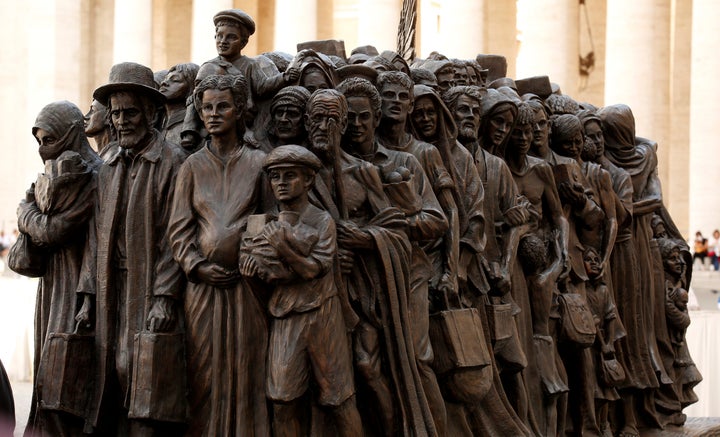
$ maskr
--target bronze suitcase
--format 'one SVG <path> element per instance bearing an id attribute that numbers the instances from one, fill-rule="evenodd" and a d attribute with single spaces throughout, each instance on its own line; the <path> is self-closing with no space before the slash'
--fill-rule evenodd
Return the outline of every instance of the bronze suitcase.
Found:
<path id="1" fill-rule="evenodd" d="M 430 325 L 429 334 L 434 353 L 434 359 L 433 366 L 437 373 L 441 374 L 448 371 L 463 368 L 483 367 L 490 364 L 491 360 L 485 339 L 481 320 L 475 308 L 466 308 L 441 311 L 430 316 Z"/>
<path id="2" fill-rule="evenodd" d="M 90 335 L 59 333 L 51 333 L 46 341 L 41 360 L 37 383 L 40 395 L 40 408 L 48 410 L 56 410 L 66 412 L 81 417 L 85 416 L 89 399 L 93 394 L 94 337 Z"/>
<path id="3" fill-rule="evenodd" d="M 486 311 L 491 338 L 494 341 L 503 340 L 512 337 L 514 330 L 513 330 L 515 322 L 512 313 L 512 304 L 486 304 Z"/>
<path id="4" fill-rule="evenodd" d="M 184 335 L 180 333 L 158 333 L 143 331 L 134 336 L 134 357 L 132 374 L 131 393 L 128 417 L 135 419 L 149 419 L 168 422 L 186 422 L 188 417 L 187 387 L 186 378 L 186 367 L 184 353 Z"/>

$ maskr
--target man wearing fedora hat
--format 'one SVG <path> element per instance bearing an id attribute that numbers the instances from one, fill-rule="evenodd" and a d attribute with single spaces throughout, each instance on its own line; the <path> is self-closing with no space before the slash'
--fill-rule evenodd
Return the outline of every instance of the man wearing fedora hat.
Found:
<path id="1" fill-rule="evenodd" d="M 85 256 L 78 292 L 84 295 L 83 305 L 77 316 L 78 322 L 89 325 L 95 320 L 97 377 L 94 398 L 90 405 L 90 423 L 105 435 L 150 435 L 173 432 L 173 425 L 164 421 L 183 422 L 187 410 L 178 407 L 175 416 L 153 417 L 158 405 L 136 405 L 135 379 L 142 369 L 133 369 L 139 362 L 134 355 L 135 335 L 144 332 L 178 333 L 181 306 L 176 304 L 184 287 L 182 272 L 173 259 L 166 233 L 176 176 L 185 156 L 178 148 L 164 141 L 152 125 L 157 108 L 164 103 L 164 97 L 156 88 L 151 70 L 143 65 L 127 62 L 112 66 L 108 83 L 95 90 L 93 98 L 107 107 L 117 140 L 107 160 L 99 170 L 97 209 L 95 213 L 95 228 L 91 230 L 92 247 Z M 163 357 L 168 374 L 185 375 L 181 353 L 177 358 Z M 162 402 L 175 402 L 164 395 Z M 176 405 L 184 405 L 184 398 Z"/>

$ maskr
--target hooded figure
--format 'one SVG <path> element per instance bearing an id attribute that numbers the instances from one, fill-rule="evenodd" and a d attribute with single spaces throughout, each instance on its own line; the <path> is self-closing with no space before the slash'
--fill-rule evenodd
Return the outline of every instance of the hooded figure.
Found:
<path id="1" fill-rule="evenodd" d="M 318 89 L 334 88 L 338 81 L 333 62 L 324 54 L 318 53 L 311 49 L 305 49 L 298 53 L 288 67 L 289 68 L 296 67 L 301 71 L 295 84 L 304 87 L 311 93 Z"/>
<path id="2" fill-rule="evenodd" d="M 631 110 L 628 106 L 620 104 L 606 107 L 597 112 L 601 120 L 605 144 L 605 155 L 609 161 L 628 172 L 631 178 L 633 187 L 633 248 L 637 258 L 638 283 L 635 289 L 641 297 L 641 312 L 644 323 L 640 329 L 644 329 L 647 334 L 644 344 L 649 348 L 651 364 L 661 388 L 654 393 L 645 391 L 646 396 L 653 398 L 658 411 L 643 411 L 651 422 L 665 423 L 669 420 L 662 414 L 670 416 L 680 412 L 681 406 L 676 394 L 670 388 L 674 375 L 672 367 L 672 346 L 668 337 L 665 318 L 661 317 L 664 312 L 664 289 L 661 266 L 657 265 L 659 251 L 656 242 L 652 240 L 652 230 L 651 223 L 654 212 L 662 218 L 669 236 L 684 241 L 662 203 L 662 193 L 657 170 L 656 142 L 635 136 L 635 121 Z M 644 382 L 638 377 L 637 383 Z"/>
<path id="3" fill-rule="evenodd" d="M 517 106 L 516 102 L 505 94 L 491 88 L 487 92 L 482 101 L 482 108 L 480 132 L 480 142 L 482 147 L 489 152 L 499 157 L 503 158 L 505 154 L 505 147 L 507 143 L 511 132 L 514 126 L 514 122 L 517 115 Z M 503 121 L 497 125 L 496 121 Z"/>
<path id="4" fill-rule="evenodd" d="M 51 369 L 41 366 L 41 362 L 53 362 L 61 357 L 52 356 L 54 350 L 45 346 L 50 334 L 74 332 L 76 324 L 74 317 L 79 307 L 78 296 L 75 292 L 86 241 L 87 226 L 93 212 L 96 183 L 96 171 L 102 161 L 89 145 L 83 129 L 83 115 L 77 106 L 67 101 L 60 101 L 48 105 L 41 110 L 32 128 L 33 135 L 40 145 L 39 153 L 45 165 L 45 171 L 31 187 L 18 209 L 18 227 L 21 237 L 11 251 L 24 250 L 26 256 L 37 256 L 42 258 L 43 271 L 36 272 L 41 275 L 38 288 L 35 318 L 34 390 L 26 434 L 40 433 L 52 435 L 76 434 L 82 432 L 84 418 L 81 413 L 74 415 L 47 407 L 40 409 L 40 403 L 44 403 L 43 389 L 50 392 L 58 381 L 46 372 Z"/>

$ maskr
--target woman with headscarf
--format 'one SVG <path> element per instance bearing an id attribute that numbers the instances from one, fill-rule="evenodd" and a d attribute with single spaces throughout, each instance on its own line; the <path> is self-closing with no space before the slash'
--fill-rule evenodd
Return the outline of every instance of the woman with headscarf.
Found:
<path id="1" fill-rule="evenodd" d="M 77 106 L 67 101 L 60 101 L 48 105 L 40 111 L 31 131 L 39 145 L 38 151 L 45 166 L 45 173 L 39 175 L 36 183 L 32 185 L 18 209 L 18 230 L 24 235 L 26 255 L 42 258 L 44 270 L 35 272 L 41 275 L 37 296 L 35 319 L 34 391 L 26 435 L 37 433 L 60 436 L 81 434 L 84 423 L 83 418 L 48 406 L 43 396 L 59 382 L 46 373 L 50 368 L 39 366 L 43 362 L 52 363 L 56 357 L 48 356 L 53 349 L 46 348 L 46 341 L 52 333 L 73 333 L 76 328 L 75 316 L 80 306 L 76 291 L 89 222 L 93 213 L 96 171 L 102 162 L 88 142 L 83 126 L 83 114 Z"/>
<path id="2" fill-rule="evenodd" d="M 637 424 L 633 415 L 633 396 L 643 395 L 639 390 L 645 391 L 641 418 L 651 426 L 663 426 L 665 420 L 655 407 L 670 411 L 679 409 L 679 402 L 664 398 L 665 390 L 654 390 L 673 383 L 658 348 L 658 339 L 656 325 L 656 312 L 663 308 L 664 301 L 658 302 L 657 291 L 665 287 L 657 287 L 654 266 L 654 251 L 651 244 L 652 234 L 651 223 L 653 212 L 664 212 L 660 182 L 657 172 L 656 142 L 635 136 L 635 119 L 629 106 L 620 104 L 606 107 L 598 112 L 602 125 L 606 156 L 610 162 L 628 172 L 633 185 L 632 224 L 633 246 L 631 250 L 636 254 L 637 264 L 625 266 L 637 273 L 636 282 L 622 284 L 623 287 L 638 294 L 640 299 L 638 311 L 631 316 L 638 322 L 637 334 L 645 337 L 634 341 L 641 348 L 638 355 L 630 357 L 629 361 L 637 359 L 639 363 L 632 363 L 637 370 L 630 373 L 636 378 L 626 385 L 637 390 L 629 391 L 622 397 L 625 404 L 625 423 L 622 435 L 637 435 Z M 669 217 L 665 220 L 668 231 L 677 230 Z"/>
<path id="3" fill-rule="evenodd" d="M 480 130 L 480 142 L 482 147 L 492 154 L 501 158 L 505 158 L 505 148 L 516 120 L 518 112 L 517 103 L 505 94 L 495 89 L 488 89 L 482 101 L 482 112 Z"/>

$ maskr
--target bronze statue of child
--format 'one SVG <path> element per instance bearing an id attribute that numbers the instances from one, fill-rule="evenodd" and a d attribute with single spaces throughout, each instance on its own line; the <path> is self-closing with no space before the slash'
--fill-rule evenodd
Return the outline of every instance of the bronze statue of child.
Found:
<path id="1" fill-rule="evenodd" d="M 597 327 L 597 337 L 592 352 L 594 366 L 596 370 L 595 374 L 596 383 L 594 393 L 597 424 L 602 432 L 610 427 L 608 420 L 608 404 L 620 399 L 619 395 L 615 388 L 623 383 L 625 379 L 625 371 L 615 358 L 615 343 L 627 335 L 620 319 L 610 290 L 603 279 L 602 268 L 602 260 L 598 250 L 591 246 L 587 246 L 583 254 L 584 266 L 589 279 L 586 284 L 587 300 Z"/>
<path id="2" fill-rule="evenodd" d="M 257 277 L 273 286 L 268 306 L 272 318 L 268 356 L 267 396 L 272 401 L 274 410 L 273 429 L 278 435 L 303 435 L 301 428 L 309 412 L 304 410 L 301 400 L 312 382 L 317 388 L 318 401 L 334 418 L 338 434 L 346 436 L 362 436 L 361 420 L 355 404 L 352 354 L 340 303 L 334 269 L 338 267 L 335 223 L 330 214 L 308 203 L 308 191 L 314 186 L 315 174 L 322 166 L 321 161 L 308 149 L 295 145 L 279 146 L 269 153 L 263 164 L 279 207 L 278 219 L 268 222 L 253 240 L 254 247 L 263 247 L 257 240 L 265 240 L 275 253 L 264 248 L 260 254 L 244 248 L 240 261 L 240 272 L 247 277 Z M 267 277 L 268 265 L 274 257 L 286 267 L 286 274 Z"/>

